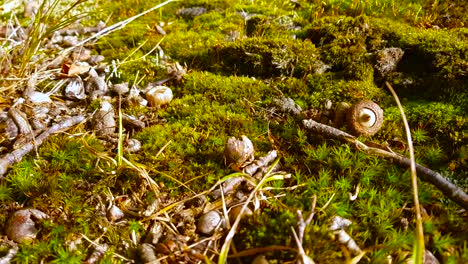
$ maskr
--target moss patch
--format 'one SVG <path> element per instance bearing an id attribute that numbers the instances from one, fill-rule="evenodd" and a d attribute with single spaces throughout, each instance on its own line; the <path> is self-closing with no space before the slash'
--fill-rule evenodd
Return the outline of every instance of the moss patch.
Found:
<path id="1" fill-rule="evenodd" d="M 137 252 L 132 240 L 144 241 L 155 220 L 175 229 L 163 234 L 190 232 L 173 216 L 192 206 L 187 203 L 173 204 L 208 189 L 221 178 L 233 172 L 224 165 L 224 145 L 229 137 L 245 135 L 252 140 L 258 157 L 273 149 L 279 151 L 281 170 L 291 173 L 288 179 L 269 183 L 269 189 L 262 192 L 267 199 L 258 199 L 256 214 L 243 220 L 234 240 L 237 251 L 278 245 L 291 247 L 284 251 L 270 250 L 265 256 L 274 262 L 293 261 L 297 254 L 291 228 L 297 225 L 296 210 L 309 211 L 313 196 L 317 195 L 316 215 L 305 233 L 303 246 L 307 254 L 318 263 L 346 262 L 349 253 L 337 242 L 329 229 L 331 216 L 346 217 L 354 223 L 346 230 L 366 253 L 361 262 L 404 261 L 414 243 L 413 201 L 408 172 L 387 161 L 361 153 L 349 146 L 306 131 L 301 124 L 308 112 L 322 111 L 327 101 L 353 103 L 359 100 L 374 100 L 385 110 L 385 122 L 381 132 L 366 141 L 389 146 L 396 152 L 407 155 L 402 122 L 393 99 L 383 85 L 386 80 L 397 90 L 412 128 L 418 162 L 438 171 L 466 189 L 468 166 L 467 134 L 468 90 L 466 57 L 468 44 L 466 28 L 457 26 L 465 21 L 456 7 L 437 9 L 433 21 L 427 14 L 429 7 L 420 3 L 397 1 L 408 5 L 390 6 L 388 2 L 322 1 L 220 1 L 195 0 L 175 2 L 98 41 L 93 48 L 111 64 L 112 60 L 118 64 L 121 75 L 110 78 L 113 83 L 128 82 L 141 87 L 169 76 L 165 64 L 178 62 L 189 69 L 183 79 L 167 81 L 175 96 L 171 104 L 158 108 L 123 106 L 123 112 L 146 116 L 147 128 L 133 135 L 142 142 L 142 152 L 123 155 L 133 165 L 117 166 L 117 152 L 79 127 L 74 134 L 62 134 L 55 136 L 38 149 L 38 158 L 32 153 L 13 167 L 7 179 L 0 182 L 0 200 L 10 213 L 19 203 L 48 212 L 52 219 L 39 223 L 42 232 L 35 242 L 21 245 L 14 262 L 48 262 L 81 263 L 92 251 L 87 243 L 77 244 L 75 251 L 66 246 L 83 235 L 110 246 L 102 262 L 120 262 L 112 253 L 135 259 Z M 420 182 L 420 203 L 426 210 L 424 221 L 427 248 L 444 262 L 467 262 L 466 239 L 468 227 L 460 208 L 429 184 Z M 114 13 L 110 21 L 119 21 L 149 8 L 154 4 L 147 1 L 128 0 L 119 2 L 103 1 L 102 16 Z M 393 71 L 382 75 L 376 67 L 379 50 L 393 47 L 402 49 L 405 53 Z M 275 98 L 290 97 L 305 111 L 298 116 L 280 112 L 275 104 Z M 104 213 L 111 201 L 125 209 L 125 222 L 119 224 L 108 221 Z M 441 14 L 454 11 L 455 23 L 444 23 Z M 205 10 L 199 14 L 179 13 L 183 8 L 198 8 Z M 161 202 L 150 217 L 142 214 L 156 201 Z M 358 185 L 360 189 L 357 200 L 351 201 L 349 194 L 355 194 Z M 7 216 L 1 215 L 0 222 L 2 229 L 6 224 Z M 190 243 L 196 243 L 195 236 L 187 235 Z M 436 23 L 446 27 L 426 29 Z M 167 35 L 159 33 L 155 25 L 163 28 Z M 248 262 L 254 258 L 250 255 L 241 260 Z M 420 18 L 416 11 L 424 10 Z"/>

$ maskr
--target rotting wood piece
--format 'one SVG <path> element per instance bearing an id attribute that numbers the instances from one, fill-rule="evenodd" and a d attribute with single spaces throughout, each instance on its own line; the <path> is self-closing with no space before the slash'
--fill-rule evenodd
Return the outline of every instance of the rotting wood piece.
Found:
<path id="1" fill-rule="evenodd" d="M 35 140 L 28 143 L 24 145 L 20 148 L 6 155 L 0 159 L 0 178 L 2 178 L 4 174 L 6 174 L 8 168 L 15 163 L 20 161 L 23 157 L 36 147 L 40 145 L 49 137 L 53 134 L 59 132 L 63 132 L 80 123 L 85 120 L 85 116 L 74 116 L 67 119 L 60 123 L 56 124 L 52 126 L 48 129 L 35 138 Z"/>
<path id="2" fill-rule="evenodd" d="M 328 137 L 333 138 L 345 142 L 354 144 L 357 149 L 366 153 L 366 154 L 377 155 L 390 159 L 400 166 L 406 167 L 410 167 L 411 161 L 409 159 L 394 153 L 384 150 L 378 148 L 370 147 L 356 139 L 354 136 L 335 128 L 317 122 L 311 119 L 307 120 L 303 120 L 303 125 L 308 129 Z M 468 210 L 468 196 L 461 188 L 446 180 L 442 175 L 416 163 L 416 170 L 419 178 L 422 180 L 430 183 L 440 190 L 443 194 L 466 210 Z"/>

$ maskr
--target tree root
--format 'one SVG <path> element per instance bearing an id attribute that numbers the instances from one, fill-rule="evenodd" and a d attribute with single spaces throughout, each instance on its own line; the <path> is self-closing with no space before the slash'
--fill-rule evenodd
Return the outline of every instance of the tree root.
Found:
<path id="1" fill-rule="evenodd" d="M 368 146 L 358 140 L 353 136 L 345 132 L 327 125 L 322 124 L 310 119 L 308 120 L 303 120 L 304 127 L 318 133 L 344 142 L 353 144 L 357 149 L 367 154 L 376 155 L 389 159 L 401 166 L 409 168 L 411 163 L 410 159 L 404 157 L 394 153 L 381 149 Z M 468 196 L 462 189 L 445 179 L 442 175 L 419 164 L 416 164 L 416 170 L 420 179 L 430 183 L 440 190 L 443 194 L 466 210 L 468 210 Z"/>
<path id="2" fill-rule="evenodd" d="M 49 137 L 53 134 L 59 132 L 65 131 L 85 120 L 85 116 L 74 116 L 67 119 L 60 123 L 56 124 L 52 126 L 47 130 L 42 133 L 33 140 L 25 144 L 21 148 L 17 149 L 6 155 L 0 159 L 0 179 L 5 174 L 10 166 L 17 162 L 21 161 L 22 158 L 36 147 L 40 145 Z"/>

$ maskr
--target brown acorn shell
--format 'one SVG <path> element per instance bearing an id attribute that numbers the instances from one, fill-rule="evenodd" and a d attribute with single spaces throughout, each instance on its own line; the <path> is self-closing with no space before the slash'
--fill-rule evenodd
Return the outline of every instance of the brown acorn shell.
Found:
<path id="1" fill-rule="evenodd" d="M 383 111 L 380 106 L 375 103 L 371 101 L 360 101 L 352 106 L 349 110 L 347 114 L 347 123 L 348 127 L 352 132 L 353 135 L 360 136 L 371 136 L 377 133 L 381 127 L 383 123 Z M 376 120 L 373 126 L 369 127 L 363 126 L 359 121 L 359 115 L 361 111 L 366 108 L 370 110 L 376 115 Z"/>

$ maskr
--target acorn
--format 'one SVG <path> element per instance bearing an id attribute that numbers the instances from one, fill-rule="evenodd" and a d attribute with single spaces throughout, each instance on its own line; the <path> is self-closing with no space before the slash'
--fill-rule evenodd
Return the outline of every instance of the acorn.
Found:
<path id="1" fill-rule="evenodd" d="M 359 136 L 371 136 L 377 133 L 381 127 L 383 122 L 383 110 L 375 103 L 371 101 L 360 101 L 354 105 L 350 108 L 347 114 L 347 123 L 348 127 L 354 135 Z"/>

